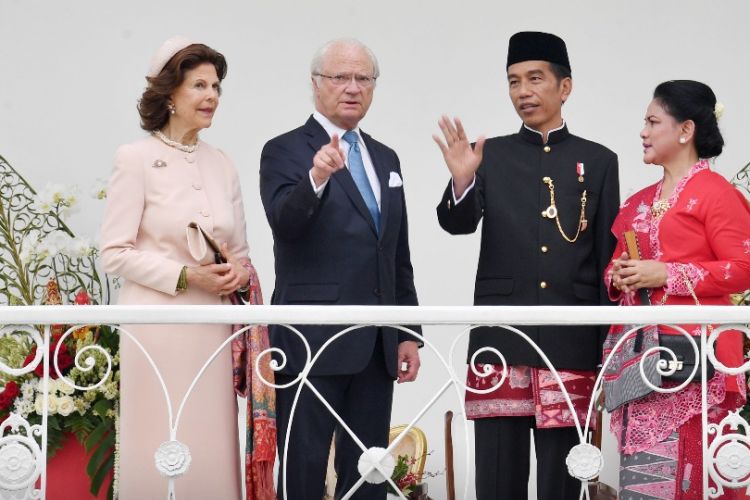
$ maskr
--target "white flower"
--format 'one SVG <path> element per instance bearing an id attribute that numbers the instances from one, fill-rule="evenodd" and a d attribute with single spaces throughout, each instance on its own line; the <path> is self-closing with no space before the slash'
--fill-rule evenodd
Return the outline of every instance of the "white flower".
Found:
<path id="1" fill-rule="evenodd" d="M 75 388 L 69 384 L 69 383 L 62 379 L 57 379 L 57 390 L 62 394 L 68 396 L 72 394 L 75 390 Z"/>
<path id="2" fill-rule="evenodd" d="M 24 264 L 28 264 L 31 262 L 39 259 L 39 239 L 35 237 L 34 238 L 27 236 L 23 238 L 20 244 L 21 249 L 19 257 Z"/>
<path id="3" fill-rule="evenodd" d="M 48 398 L 48 414 L 51 415 L 55 414 L 58 410 L 59 402 L 59 398 L 51 394 L 50 394 Z M 36 398 L 34 404 L 34 409 L 37 414 L 42 415 L 43 413 L 43 395 L 39 394 Z"/>
<path id="4" fill-rule="evenodd" d="M 714 114 L 716 118 L 717 121 L 719 121 L 724 113 L 725 107 L 723 103 L 717 101 L 714 108 Z"/>
<path id="5" fill-rule="evenodd" d="M 95 248 L 89 237 L 80 237 L 70 240 L 68 248 L 69 252 L 69 256 L 73 258 L 79 259 L 93 255 Z"/>
<path id="6" fill-rule="evenodd" d="M 72 398 L 68 396 L 64 396 L 60 398 L 59 397 L 57 410 L 59 414 L 63 416 L 67 416 L 71 414 L 75 410 L 75 406 L 74 402 Z"/>
<path id="7" fill-rule="evenodd" d="M 73 213 L 75 205 L 77 201 L 77 188 L 73 186 L 68 187 L 61 184 L 47 184 L 37 195 L 33 207 L 37 212 L 44 213 L 55 212 L 59 211 L 60 215 L 66 215 Z"/>
<path id="8" fill-rule="evenodd" d="M 38 379 L 34 379 L 27 381 L 23 382 L 21 386 L 20 391 L 24 399 L 30 400 L 33 399 L 36 389 L 38 385 Z"/>
<path id="9" fill-rule="evenodd" d="M 109 383 L 104 384 L 102 388 L 102 392 L 105 398 L 111 400 L 117 398 L 118 394 L 118 390 L 117 383 L 113 381 Z"/>
<path id="10" fill-rule="evenodd" d="M 46 236 L 38 245 L 38 253 L 41 258 L 50 257 L 54 257 L 60 254 L 69 254 L 72 237 L 63 231 L 53 231 Z"/>
<path id="11" fill-rule="evenodd" d="M 34 405 L 31 399 L 21 398 L 17 398 L 14 403 L 14 409 L 16 413 L 20 414 L 23 418 L 27 418 L 29 414 L 34 411 Z"/>
<path id="12" fill-rule="evenodd" d="M 76 411 L 81 415 L 84 415 L 86 412 L 90 407 L 90 403 L 85 400 L 81 397 L 74 397 L 73 399 Z"/>
<path id="13" fill-rule="evenodd" d="M 101 178 L 97 178 L 92 186 L 90 194 L 92 198 L 99 200 L 106 199 L 106 191 L 108 183 L 107 179 Z"/>

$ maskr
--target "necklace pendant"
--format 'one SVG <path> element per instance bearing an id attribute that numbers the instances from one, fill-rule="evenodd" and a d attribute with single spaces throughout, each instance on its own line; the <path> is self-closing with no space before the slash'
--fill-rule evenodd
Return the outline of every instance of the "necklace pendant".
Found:
<path id="1" fill-rule="evenodd" d="M 581 232 L 584 232 L 587 228 L 588 223 L 586 219 L 584 219 L 581 221 L 580 228 Z"/>

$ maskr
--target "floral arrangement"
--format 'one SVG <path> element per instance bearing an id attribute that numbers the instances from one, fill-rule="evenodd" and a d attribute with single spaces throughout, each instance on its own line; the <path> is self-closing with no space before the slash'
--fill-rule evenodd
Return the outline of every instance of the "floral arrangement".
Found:
<path id="1" fill-rule="evenodd" d="M 0 190 L 0 305 L 74 304 L 82 306 L 108 303 L 109 282 L 100 278 L 96 266 L 97 250 L 88 238 L 77 238 L 63 220 L 75 210 L 78 190 L 60 185 L 49 185 L 38 193 L 0 155 L 0 175 L 2 179 Z M 105 480 L 116 468 L 116 453 L 119 383 L 119 340 L 117 332 L 108 326 L 51 325 L 49 343 L 49 377 L 47 383 L 47 450 L 49 458 L 58 451 L 68 435 L 74 435 L 90 455 L 86 470 L 91 480 L 90 493 L 97 495 Z M 44 327 L 6 326 L 0 333 L 0 423 L 15 413 L 32 424 L 41 424 L 45 389 L 42 357 L 36 352 L 43 344 Z M 103 187 L 99 184 L 91 195 L 99 199 L 105 198 Z M 108 484 L 108 498 L 112 498 L 116 489 L 116 479 Z M 22 368 L 35 364 L 34 370 Z"/>
<path id="2" fill-rule="evenodd" d="M 391 480 L 396 484 L 404 496 L 408 497 L 416 491 L 418 485 L 422 482 L 424 478 L 440 476 L 440 472 L 429 472 L 423 471 L 421 476 L 414 471 L 415 465 L 420 459 L 423 460 L 432 453 L 430 452 L 421 457 L 417 457 L 405 455 L 399 455 L 391 476 Z M 396 494 L 389 482 L 387 488 L 389 493 Z"/>

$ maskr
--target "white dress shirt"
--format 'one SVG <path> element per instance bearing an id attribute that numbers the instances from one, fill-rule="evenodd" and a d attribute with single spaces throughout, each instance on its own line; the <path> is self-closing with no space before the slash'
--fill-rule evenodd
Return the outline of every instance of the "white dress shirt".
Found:
<path id="1" fill-rule="evenodd" d="M 381 194 L 380 183 L 369 153 L 360 133 L 359 127 L 355 127 L 354 131 L 357 135 L 360 150 L 366 174 L 369 181 L 379 209 L 381 202 Z M 346 159 L 346 167 L 349 168 L 348 159 L 350 144 L 343 139 L 343 135 L 347 130 L 340 128 L 334 124 L 320 112 L 316 110 L 313 114 L 313 118 L 322 126 L 331 138 L 333 134 L 337 134 L 340 140 L 339 145 L 343 152 Z M 320 198 L 328 182 L 328 179 L 319 186 L 316 186 L 310 169 L 309 174 L 309 178 L 316 195 Z"/>

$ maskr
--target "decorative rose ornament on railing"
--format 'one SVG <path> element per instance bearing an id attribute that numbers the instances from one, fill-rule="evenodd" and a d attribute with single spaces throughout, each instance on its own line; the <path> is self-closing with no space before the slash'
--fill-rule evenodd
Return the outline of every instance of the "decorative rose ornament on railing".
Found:
<path id="1" fill-rule="evenodd" d="M 172 440 L 161 444 L 155 453 L 155 463 L 158 470 L 163 476 L 173 478 L 178 477 L 184 474 L 188 471 L 192 458 L 188 447 L 183 443 L 176 440 Z"/>

